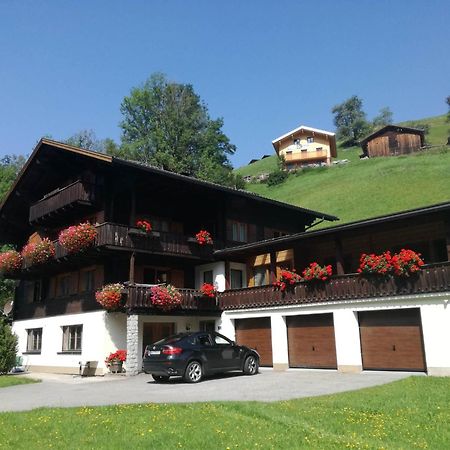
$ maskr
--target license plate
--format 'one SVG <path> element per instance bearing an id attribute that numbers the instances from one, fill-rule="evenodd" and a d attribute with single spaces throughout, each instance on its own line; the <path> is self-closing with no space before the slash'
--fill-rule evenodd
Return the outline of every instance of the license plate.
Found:
<path id="1" fill-rule="evenodd" d="M 153 350 L 148 352 L 150 356 L 155 355 L 160 355 L 161 352 L 158 350 L 159 351 Z"/>

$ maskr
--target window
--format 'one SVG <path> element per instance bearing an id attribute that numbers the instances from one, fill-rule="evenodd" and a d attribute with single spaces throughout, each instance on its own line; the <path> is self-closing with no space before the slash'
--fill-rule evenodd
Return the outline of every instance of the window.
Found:
<path id="1" fill-rule="evenodd" d="M 241 270 L 235 269 L 231 269 L 230 272 L 230 279 L 231 289 L 238 289 L 243 287 L 243 271 Z"/>
<path id="2" fill-rule="evenodd" d="M 42 285 L 41 280 L 38 280 L 34 282 L 33 303 L 34 302 L 40 302 L 42 299 Z"/>
<path id="3" fill-rule="evenodd" d="M 254 286 L 263 286 L 267 284 L 267 268 L 264 266 L 254 267 Z"/>
<path id="4" fill-rule="evenodd" d="M 83 325 L 73 325 L 71 326 L 62 326 L 63 332 L 63 343 L 62 350 L 64 351 L 77 352 L 81 352 L 82 340 L 82 333 Z"/>
<path id="5" fill-rule="evenodd" d="M 203 272 L 203 283 L 213 284 L 213 270 L 208 270 Z"/>
<path id="6" fill-rule="evenodd" d="M 238 222 L 233 222 L 232 225 L 232 239 L 233 241 L 242 242 L 247 242 L 247 224 Z"/>
<path id="7" fill-rule="evenodd" d="M 211 346 L 211 341 L 209 335 L 201 335 L 197 337 L 199 338 L 198 339 L 199 345 L 204 346 Z"/>
<path id="8" fill-rule="evenodd" d="M 144 268 L 143 277 L 143 282 L 146 284 L 157 284 L 166 283 L 170 282 L 169 272 L 170 271 L 161 269 L 153 268 Z"/>
<path id="9" fill-rule="evenodd" d="M 323 149 L 323 147 L 318 147 L 317 146 L 316 151 L 322 151 Z"/>
<path id="10" fill-rule="evenodd" d="M 215 330 L 215 321 L 211 320 L 206 320 L 204 321 L 200 321 L 199 326 L 200 331 L 210 332 L 214 332 Z"/>
<path id="11" fill-rule="evenodd" d="M 42 342 L 42 328 L 36 328 L 34 329 L 28 329 L 27 332 L 27 347 L 26 351 L 29 352 L 34 352 L 39 353 L 41 352 Z"/>
<path id="12" fill-rule="evenodd" d="M 71 286 L 71 282 L 72 278 L 70 274 L 66 274 L 68 275 L 62 275 L 58 280 L 58 289 L 57 291 L 59 296 L 68 296 L 70 293 Z"/>
<path id="13" fill-rule="evenodd" d="M 223 336 L 219 334 L 213 334 L 213 338 L 215 345 L 232 345 L 232 341 L 229 340 Z"/>
<path id="14" fill-rule="evenodd" d="M 307 137 L 307 143 L 313 143 L 314 141 L 314 137 Z"/>
<path id="15" fill-rule="evenodd" d="M 298 147 L 300 146 L 300 139 L 295 139 L 292 141 L 294 142 L 292 143 Z"/>
<path id="16" fill-rule="evenodd" d="M 95 280 L 95 269 L 88 269 L 90 270 L 85 270 L 81 272 L 81 276 L 80 287 L 81 292 L 85 292 L 92 291 L 94 290 Z"/>

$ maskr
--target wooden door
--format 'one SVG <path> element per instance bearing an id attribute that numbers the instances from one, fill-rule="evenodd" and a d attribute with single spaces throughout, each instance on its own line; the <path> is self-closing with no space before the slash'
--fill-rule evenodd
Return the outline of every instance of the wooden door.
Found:
<path id="1" fill-rule="evenodd" d="M 243 345 L 257 350 L 260 356 L 260 366 L 273 366 L 272 353 L 271 322 L 269 317 L 265 317 L 263 318 L 241 319 L 235 321 L 236 335 L 236 341 L 238 345 Z"/>
<path id="2" fill-rule="evenodd" d="M 409 309 L 390 310 L 382 311 L 360 312 L 359 317 L 363 369 L 384 370 L 426 371 L 426 366 L 422 335 L 420 312 L 419 308 Z"/>
<path id="3" fill-rule="evenodd" d="M 156 323 L 144 323 L 143 330 L 143 350 L 145 350 L 145 347 L 154 343 L 175 333 L 175 323 L 167 322 L 160 322 Z"/>
<path id="4" fill-rule="evenodd" d="M 289 358 L 289 367 L 295 367 L 318 368 L 337 368 L 333 315 L 331 314 L 317 314 L 315 315 L 304 315 L 287 317 L 288 342 Z"/>

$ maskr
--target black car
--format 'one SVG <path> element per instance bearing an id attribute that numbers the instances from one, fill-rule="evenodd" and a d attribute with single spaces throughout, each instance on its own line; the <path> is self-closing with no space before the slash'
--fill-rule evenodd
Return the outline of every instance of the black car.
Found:
<path id="1" fill-rule="evenodd" d="M 249 375 L 253 375 L 258 372 L 259 364 L 259 356 L 256 351 L 247 347 L 238 345 L 221 334 L 214 332 L 188 332 L 174 335 L 147 346 L 144 353 L 143 366 L 144 372 L 152 375 L 155 381 L 160 382 L 168 381 L 171 376 L 182 376 L 186 382 L 197 383 L 206 375 L 231 371 L 240 370 Z"/>

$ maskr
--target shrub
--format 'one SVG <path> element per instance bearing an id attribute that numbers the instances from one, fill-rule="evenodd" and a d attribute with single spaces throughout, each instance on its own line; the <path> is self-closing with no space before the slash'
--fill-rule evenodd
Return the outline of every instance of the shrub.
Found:
<path id="1" fill-rule="evenodd" d="M 23 261 L 22 255 L 18 252 L 14 250 L 10 250 L 0 253 L 0 272 L 6 273 L 10 273 L 21 269 Z"/>
<path id="2" fill-rule="evenodd" d="M 88 222 L 77 225 L 71 226 L 68 228 L 61 231 L 58 238 L 59 243 L 70 253 L 75 253 L 84 250 L 93 244 L 97 235 L 97 231 L 94 225 Z"/>
<path id="3" fill-rule="evenodd" d="M 43 240 L 37 243 L 30 243 L 25 245 L 21 253 L 23 258 L 32 265 L 44 263 L 49 259 L 55 257 L 55 247 L 52 241 L 45 237 Z"/>
<path id="4" fill-rule="evenodd" d="M 168 285 L 153 286 L 150 290 L 150 300 L 153 305 L 160 309 L 164 311 L 169 311 L 177 307 L 181 304 L 181 294 L 173 285 L 167 284 Z"/>
<path id="5" fill-rule="evenodd" d="M 10 325 L 6 323 L 6 320 L 0 316 L 0 374 L 4 374 L 9 372 L 15 365 L 16 361 L 17 345 L 17 337 L 12 332 Z"/>
<path id="6" fill-rule="evenodd" d="M 125 287 L 120 283 L 106 285 L 100 290 L 96 292 L 95 297 L 97 302 L 104 308 L 108 310 L 114 310 L 118 309 L 121 303 L 122 295 L 122 291 Z"/>
<path id="7" fill-rule="evenodd" d="M 269 186 L 273 186 L 281 184 L 287 179 L 288 175 L 288 173 L 282 170 L 277 170 L 270 173 L 268 178 L 267 181 L 267 185 Z"/>

